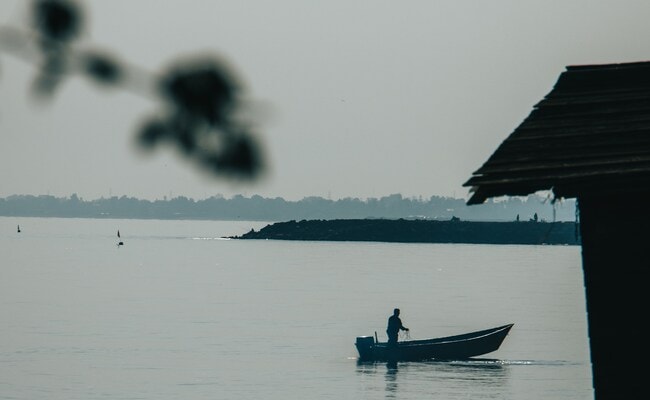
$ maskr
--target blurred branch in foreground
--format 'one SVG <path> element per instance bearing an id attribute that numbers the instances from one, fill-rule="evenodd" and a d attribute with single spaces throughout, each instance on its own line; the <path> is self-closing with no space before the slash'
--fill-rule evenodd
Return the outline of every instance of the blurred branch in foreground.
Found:
<path id="1" fill-rule="evenodd" d="M 75 74 L 83 76 L 101 85 L 120 88 L 161 103 L 159 115 L 150 117 L 139 130 L 137 140 L 141 148 L 150 149 L 161 143 L 170 144 L 191 160 L 213 175 L 252 180 L 258 176 L 263 168 L 260 148 L 251 130 L 251 122 L 242 119 L 242 89 L 233 72 L 220 57 L 212 55 L 199 56 L 178 61 L 157 76 L 123 62 L 109 52 L 78 45 L 74 43 L 84 29 L 84 12 L 79 2 L 71 0 L 36 0 L 31 3 L 31 26 L 24 28 L 0 26 L 0 52 L 8 53 L 40 67 L 34 82 L 34 94 L 43 99 L 51 98 L 67 76 Z"/>

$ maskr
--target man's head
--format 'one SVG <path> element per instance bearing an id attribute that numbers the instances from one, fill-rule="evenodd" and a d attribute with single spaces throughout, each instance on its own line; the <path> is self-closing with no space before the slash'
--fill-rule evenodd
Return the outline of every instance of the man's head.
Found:
<path id="1" fill-rule="evenodd" d="M 394 317 L 395 316 L 399 316 L 400 312 L 400 309 L 396 308 L 395 308 L 393 312 Z"/>

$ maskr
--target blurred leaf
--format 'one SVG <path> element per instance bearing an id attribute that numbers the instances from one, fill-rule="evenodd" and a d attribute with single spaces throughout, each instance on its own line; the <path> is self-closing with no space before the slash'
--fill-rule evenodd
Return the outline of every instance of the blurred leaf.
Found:
<path id="1" fill-rule="evenodd" d="M 150 149 L 166 138 L 170 135 L 170 128 L 167 122 L 156 119 L 152 119 L 144 124 L 137 136 L 138 144 L 143 148 Z"/>
<path id="2" fill-rule="evenodd" d="M 75 2 L 68 0 L 36 0 L 33 7 L 35 28 L 46 38 L 58 41 L 65 42 L 69 41 L 78 35 L 81 29 L 81 10 Z"/>
<path id="3" fill-rule="evenodd" d="M 110 56 L 94 52 L 83 54 L 82 60 L 83 64 L 83 68 L 89 77 L 102 84 L 113 84 L 117 83 L 122 79 L 123 73 L 121 68 L 116 61 L 112 60 Z"/>
<path id="4" fill-rule="evenodd" d="M 40 70 L 34 82 L 33 88 L 36 94 L 44 98 L 52 96 L 54 92 L 60 85 L 63 80 L 65 72 L 65 62 L 62 56 L 56 53 L 53 53 L 46 57 L 44 60 Z"/>
<path id="5" fill-rule="evenodd" d="M 238 136 L 227 140 L 227 145 L 220 156 L 215 160 L 216 164 L 212 166 L 223 172 L 236 175 L 241 177 L 250 178 L 256 177 L 259 172 L 261 165 L 259 152 L 251 137 L 245 136 Z"/>
<path id="6" fill-rule="evenodd" d="M 245 123 L 239 102 L 240 87 L 231 69 L 217 57 L 208 55 L 180 61 L 170 68 L 159 78 L 146 72 L 119 62 L 118 58 L 96 49 L 79 50 L 70 42 L 79 35 L 82 27 L 82 11 L 75 0 L 33 0 L 33 23 L 38 35 L 29 32 L 6 28 L 0 29 L 0 45 L 5 48 L 33 62 L 41 61 L 39 73 L 34 83 L 35 92 L 44 98 L 52 95 L 68 73 L 82 73 L 99 84 L 116 85 L 161 102 L 164 107 L 160 116 L 147 120 L 137 132 L 136 141 L 142 149 L 151 149 L 162 142 L 168 143 L 187 158 L 215 175 L 226 175 L 252 179 L 257 176 L 262 167 L 260 152 L 254 139 L 241 127 Z"/>
<path id="7" fill-rule="evenodd" d="M 233 104 L 237 88 L 233 78 L 226 72 L 224 67 L 212 60 L 196 60 L 182 65 L 171 70 L 161 81 L 162 92 L 179 110 L 190 115 L 195 118 L 200 118 L 212 124 L 219 124 L 225 122 Z"/>

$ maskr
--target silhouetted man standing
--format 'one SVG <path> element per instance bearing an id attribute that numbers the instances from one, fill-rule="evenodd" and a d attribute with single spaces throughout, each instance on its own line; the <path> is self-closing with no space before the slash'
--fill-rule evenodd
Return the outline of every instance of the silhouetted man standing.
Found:
<path id="1" fill-rule="evenodd" d="M 400 330 L 409 331 L 409 329 L 403 326 L 401 319 L 399 318 L 400 310 L 397 308 L 395 308 L 391 317 L 389 317 L 388 322 L 387 330 L 386 330 L 388 337 L 388 346 L 396 346 L 398 339 L 398 334 Z"/>

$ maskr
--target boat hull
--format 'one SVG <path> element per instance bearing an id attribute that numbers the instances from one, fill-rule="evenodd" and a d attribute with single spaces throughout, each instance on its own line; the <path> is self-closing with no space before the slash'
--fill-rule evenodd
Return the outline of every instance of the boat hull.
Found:
<path id="1" fill-rule="evenodd" d="M 509 324 L 494 328 L 458 335 L 433 339 L 398 342 L 397 346 L 390 346 L 386 343 L 376 342 L 373 337 L 358 337 L 355 344 L 359 353 L 359 361 L 417 361 L 433 359 L 444 360 L 462 360 L 490 353 L 497 350 L 514 324 Z"/>

